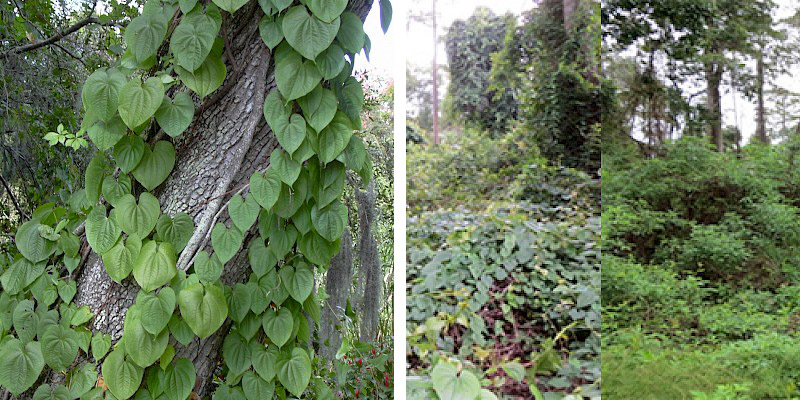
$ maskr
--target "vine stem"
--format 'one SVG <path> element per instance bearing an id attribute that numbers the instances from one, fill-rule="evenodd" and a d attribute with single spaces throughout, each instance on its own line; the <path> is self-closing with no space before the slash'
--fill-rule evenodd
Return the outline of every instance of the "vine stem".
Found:
<path id="1" fill-rule="evenodd" d="M 226 202 L 221 206 L 212 219 L 209 226 L 213 227 L 217 222 L 220 216 L 224 210 L 226 210 L 232 199 L 236 195 L 242 193 L 245 189 L 249 187 L 249 182 L 236 189 L 232 197 Z M 202 241 L 195 252 L 191 259 L 187 263 L 184 269 L 188 269 L 189 266 L 193 264 L 196 258 L 199 253 L 207 244 L 213 230 L 213 228 L 209 228 L 207 232 L 204 236 Z M 231 193 L 230 191 L 218 197 L 222 197 Z M 213 200 L 212 198 L 207 201 Z"/>

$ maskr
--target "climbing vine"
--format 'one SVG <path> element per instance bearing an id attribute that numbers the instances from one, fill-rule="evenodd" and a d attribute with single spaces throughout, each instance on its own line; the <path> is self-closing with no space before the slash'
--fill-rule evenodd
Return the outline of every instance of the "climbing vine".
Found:
<path id="1" fill-rule="evenodd" d="M 371 49 L 360 18 L 346 9 L 348 0 L 257 0 L 263 15 L 259 25 L 260 36 L 272 52 L 277 89 L 268 93 L 262 111 L 280 146 L 271 153 L 269 168 L 255 172 L 226 205 L 231 225 L 217 222 L 209 234 L 212 251 L 185 255 L 195 231 L 193 219 L 186 213 L 166 214 L 152 192 L 166 181 L 176 164 L 176 151 L 170 139 L 180 137 L 191 124 L 196 111 L 195 104 L 221 88 L 226 78 L 224 20 L 249 2 L 245 0 L 148 0 L 141 14 L 129 22 L 124 33 L 127 50 L 117 63 L 94 72 L 86 81 L 82 92 L 83 122 L 76 138 L 86 135 L 98 150 L 85 171 L 85 188 L 75 193 L 66 206 L 43 205 L 17 231 L 15 241 L 19 253 L 0 259 L 3 272 L 0 278 L 0 385 L 16 396 L 32 389 L 48 368 L 65 376 L 65 384 L 40 384 L 33 393 L 34 399 L 188 399 L 195 385 L 196 371 L 190 359 L 178 358 L 170 337 L 182 345 L 211 336 L 229 319 L 233 324 L 222 345 L 222 356 L 228 372 L 214 394 L 214 399 L 333 398 L 322 379 L 312 379 L 313 348 L 309 343 L 315 325 L 320 323 L 320 301 L 315 292 L 315 273 L 324 270 L 338 250 L 348 221 L 348 209 L 341 201 L 348 168 L 369 182 L 372 166 L 362 139 L 353 132 L 360 129 L 364 95 L 360 82 L 352 76 L 355 54 Z M 141 289 L 125 316 L 122 338 L 114 344 L 109 334 L 93 333 L 86 325 L 94 316 L 89 307 L 71 304 L 77 292 L 74 274 L 86 259 L 89 248 L 101 257 L 109 278 L 118 283 L 132 279 Z M 251 269 L 248 282 L 227 286 L 219 280 L 225 266 L 243 247 L 247 232 L 256 229 L 257 233 L 246 251 Z M 391 3 L 381 0 L 381 21 L 385 32 L 391 19 Z M 69 133 L 60 131 L 46 138 L 54 144 Z M 186 270 L 177 267 L 180 256 L 192 261 Z M 81 246 L 83 235 L 90 248 Z"/>

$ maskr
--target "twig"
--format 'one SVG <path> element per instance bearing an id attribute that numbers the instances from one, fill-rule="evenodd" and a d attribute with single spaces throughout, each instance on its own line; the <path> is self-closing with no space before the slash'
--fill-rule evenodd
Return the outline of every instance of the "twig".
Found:
<path id="1" fill-rule="evenodd" d="M 125 25 L 115 22 L 101 22 L 98 18 L 90 16 L 86 18 L 42 41 L 14 47 L 4 52 L 0 53 L 0 57 L 4 58 L 12 55 L 34 50 L 46 46 L 50 45 L 90 24 L 95 24 L 103 26 L 123 26 Z"/>
<path id="2" fill-rule="evenodd" d="M 200 251 L 206 246 L 209 239 L 211 235 L 213 228 L 209 228 L 205 236 L 192 257 L 186 265 L 186 269 L 191 265 L 192 265 Z M 233 196 L 228 201 L 221 206 L 210 222 L 209 227 L 215 225 L 223 211 L 226 210 L 231 201 Z M 249 182 L 236 190 L 235 194 L 239 194 L 249 187 Z M 207 200 L 211 202 L 211 199 Z"/>
<path id="3" fill-rule="evenodd" d="M 22 219 L 29 219 L 28 215 L 22 210 L 18 202 L 6 180 L 0 174 L 0 180 L 5 188 L 15 207 L 21 218 Z"/>

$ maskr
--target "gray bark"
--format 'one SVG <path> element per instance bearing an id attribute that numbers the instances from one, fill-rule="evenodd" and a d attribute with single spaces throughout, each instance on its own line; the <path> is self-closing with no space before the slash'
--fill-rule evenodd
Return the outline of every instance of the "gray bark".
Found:
<path id="1" fill-rule="evenodd" d="M 322 311 L 320 335 L 320 354 L 324 359 L 333 360 L 342 342 L 341 334 L 337 328 L 341 323 L 348 297 L 351 292 L 353 268 L 353 245 L 350 231 L 346 227 L 339 252 L 331 261 L 331 265 L 326 274 L 326 292 L 329 296 Z"/>
<path id="2" fill-rule="evenodd" d="M 373 180 L 368 186 L 367 191 L 363 192 L 359 190 L 355 190 L 356 200 L 358 205 L 359 223 L 360 230 L 359 235 L 359 249 L 360 271 L 364 286 L 363 297 L 361 303 L 360 341 L 365 342 L 370 342 L 376 339 L 379 320 L 381 289 L 382 291 L 382 274 L 377 244 L 372 231 L 372 225 L 375 218 L 375 207 L 376 203 L 375 184 Z"/>
<path id="3" fill-rule="evenodd" d="M 705 69 L 707 85 L 706 107 L 710 115 L 707 129 L 708 135 L 716 146 L 718 152 L 724 152 L 724 141 L 722 132 L 721 105 L 720 86 L 722 78 L 722 67 L 719 63 L 713 62 L 709 62 L 705 64 Z"/>
<path id="4" fill-rule="evenodd" d="M 258 23 L 262 14 L 256 1 L 252 1 L 233 16 L 227 19 L 230 49 L 224 53 L 232 55 L 234 60 L 226 60 L 227 78 L 222 88 L 205 100 L 214 104 L 198 105 L 198 113 L 190 127 L 175 144 L 177 154 L 176 165 L 169 178 L 157 191 L 162 211 L 171 215 L 182 211 L 193 217 L 196 229 L 191 241 L 180 257 L 178 267 L 185 270 L 190 267 L 189 262 L 197 251 L 209 246 L 207 236 L 215 222 L 214 217 L 231 196 L 230 189 L 246 184 L 254 171 L 266 169 L 271 152 L 278 144 L 263 118 L 263 102 L 266 96 L 275 86 L 270 52 L 259 37 Z M 121 337 L 125 313 L 134 301 L 139 287 L 130 277 L 120 285 L 110 280 L 99 256 L 92 252 L 77 279 L 78 291 L 74 301 L 78 306 L 87 305 L 95 315 L 90 324 L 93 331 L 111 334 L 114 344 Z M 176 357 L 186 357 L 193 361 L 197 374 L 196 393 L 201 396 L 209 395 L 213 390 L 211 378 L 219 361 L 222 342 L 230 327 L 227 323 L 215 334 L 204 340 L 196 339 L 185 347 L 178 344 Z M 241 252 L 226 264 L 222 279 L 228 285 L 246 280 L 250 272 L 246 249 L 252 234 L 247 234 Z M 374 0 L 351 0 L 347 8 L 364 20 Z M 55 375 L 48 380 L 63 383 L 63 378 Z M 220 222 L 226 222 L 228 216 L 222 213 L 223 218 Z"/>

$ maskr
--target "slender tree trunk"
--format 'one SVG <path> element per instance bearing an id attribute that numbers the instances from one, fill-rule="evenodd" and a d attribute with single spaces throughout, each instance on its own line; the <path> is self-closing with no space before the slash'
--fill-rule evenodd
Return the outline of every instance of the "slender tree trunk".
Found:
<path id="1" fill-rule="evenodd" d="M 709 122 L 707 129 L 708 135 L 716 146 L 718 152 L 724 152 L 724 142 L 722 134 L 721 105 L 720 87 L 722 76 L 722 66 L 714 62 L 709 62 L 705 64 L 707 87 L 707 93 L 706 106 L 710 115 Z"/>
<path id="2" fill-rule="evenodd" d="M 757 114 L 756 119 L 757 121 L 756 136 L 758 140 L 765 144 L 769 144 L 769 138 L 768 140 L 766 129 L 764 93 L 765 71 L 764 58 L 763 53 L 759 53 L 757 60 L 757 73 L 756 77 L 757 81 L 756 85 L 757 97 Z"/>
<path id="3" fill-rule="evenodd" d="M 432 103 L 433 113 L 433 124 L 434 144 L 436 145 L 440 144 L 439 131 L 438 93 L 438 65 L 437 61 L 438 43 L 437 30 L 436 7 L 436 0 L 432 0 L 433 7 L 432 18 L 433 43 L 434 49 L 433 56 L 432 75 L 433 97 Z"/>
<path id="4" fill-rule="evenodd" d="M 178 267 L 186 271 L 195 252 L 210 248 L 209 233 L 214 224 L 214 217 L 232 196 L 231 189 L 245 185 L 254 171 L 266 169 L 271 152 L 279 144 L 263 118 L 263 102 L 269 92 L 276 89 L 271 54 L 259 36 L 258 24 L 262 14 L 257 1 L 252 1 L 235 14 L 226 19 L 226 31 L 229 37 L 231 59 L 226 60 L 227 76 L 225 84 L 213 94 L 197 103 L 198 111 L 191 126 L 175 143 L 177 158 L 173 172 L 157 193 L 163 212 L 172 215 L 179 212 L 188 213 L 193 219 L 197 228 L 189 244 L 180 257 Z M 125 313 L 133 303 L 139 288 L 130 277 L 120 285 L 111 281 L 100 258 L 92 252 L 78 277 L 78 291 L 74 302 L 79 306 L 88 305 L 95 316 L 91 323 L 92 331 L 110 333 L 115 343 L 121 337 Z M 225 324 L 217 333 L 204 340 L 196 339 L 187 346 L 176 345 L 177 357 L 185 357 L 193 361 L 197 374 L 196 393 L 201 396 L 209 395 L 213 390 L 211 379 L 219 361 L 222 342 L 229 328 Z M 254 229 L 245 236 L 244 247 L 226 266 L 221 280 L 228 285 L 244 281 L 250 273 L 246 246 L 256 233 Z M 364 20 L 374 0 L 350 0 L 347 8 Z M 63 381 L 63 377 L 53 376 L 52 381 Z M 222 223 L 227 217 L 227 213 L 222 213 Z"/>
<path id="5" fill-rule="evenodd" d="M 563 0 L 563 11 L 564 25 L 567 32 L 569 32 L 573 29 L 574 25 L 574 18 L 580 3 L 580 0 Z"/>

